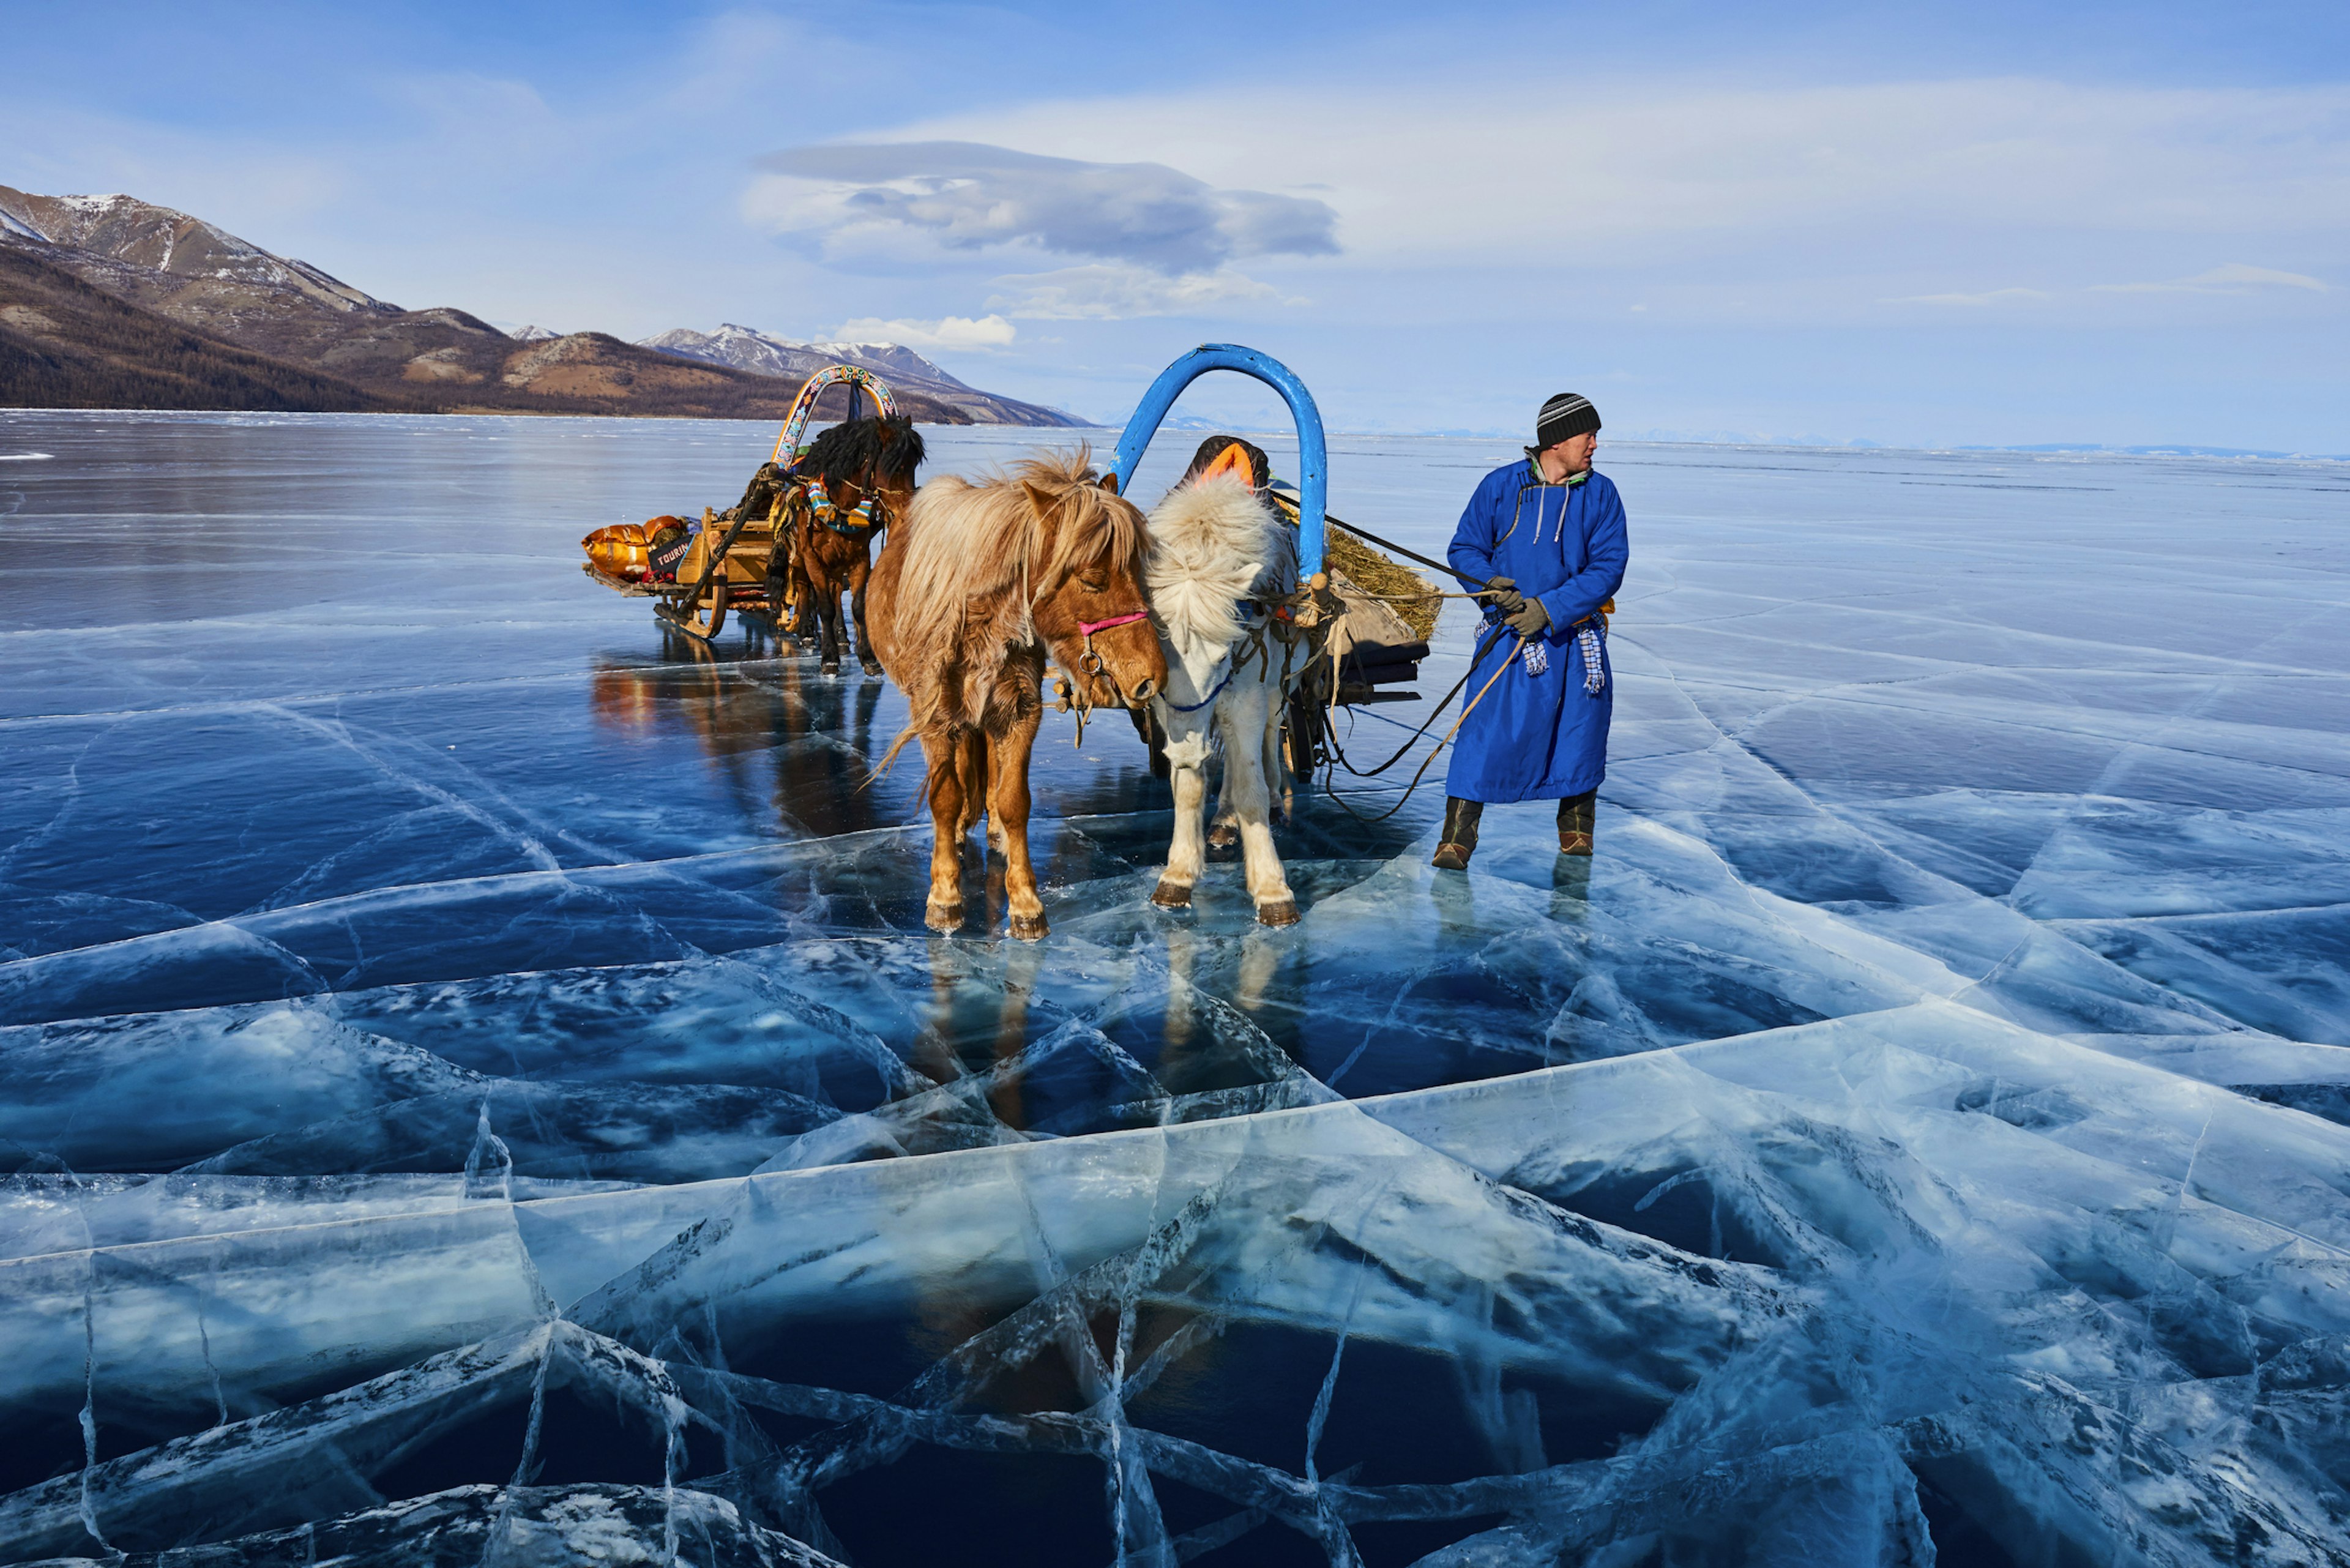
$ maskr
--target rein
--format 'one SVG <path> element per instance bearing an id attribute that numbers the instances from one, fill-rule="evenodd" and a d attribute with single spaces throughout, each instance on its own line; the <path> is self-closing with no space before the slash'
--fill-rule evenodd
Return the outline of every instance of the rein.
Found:
<path id="1" fill-rule="evenodd" d="M 1422 762 L 1400 797 L 1387 810 L 1368 818 L 1358 813 L 1335 787 L 1335 766 L 1326 777 L 1324 792 L 1359 823 L 1369 826 L 1397 815 L 1410 799 L 1437 755 L 1452 741 L 1473 711 L 1506 672 L 1511 661 L 1527 644 L 1527 639 L 1519 634 L 1516 646 L 1501 662 L 1475 697 L 1471 699 L 1442 738 Z M 1389 761 L 1370 773 L 1379 773 L 1401 759 L 1415 742 L 1428 732 L 1444 706 L 1464 688 L 1485 654 L 1499 642 L 1501 633 L 1510 628 L 1497 626 L 1492 628 L 1494 635 L 1473 653 L 1469 671 L 1439 705 L 1436 711 Z M 1348 763 L 1347 770 L 1360 776 L 1372 776 L 1356 770 Z"/>

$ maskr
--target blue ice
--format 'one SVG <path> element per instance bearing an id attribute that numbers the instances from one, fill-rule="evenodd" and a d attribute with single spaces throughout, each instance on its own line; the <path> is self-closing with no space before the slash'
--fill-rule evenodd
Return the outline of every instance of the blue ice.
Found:
<path id="1" fill-rule="evenodd" d="M 0 1561 L 832 1563 L 2305 1563 L 2350 1558 L 2350 572 L 2339 462 L 1605 445 L 1636 548 L 1611 645 L 1621 691 L 1595 861 L 1561 862 L 1543 808 L 1494 808 L 1466 877 L 1428 867 L 1440 784 L 1367 826 L 1319 787 L 1279 834 L 1304 921 L 1260 928 L 1234 863 L 1211 866 L 1188 914 L 1150 907 L 1170 803 L 1122 722 L 1045 731 L 1035 844 L 1055 934 L 1040 946 L 922 929 L 929 826 L 911 767 L 867 779 L 905 715 L 895 691 L 730 632 L 714 651 L 673 639 L 576 568 L 589 527 L 730 500 L 767 438 L 723 422 L 0 413 Z M 1426 550 L 1507 442 L 1343 437 L 1331 455 L 1340 512 Z M 1415 700 L 1341 715 L 1357 766 L 1402 746 L 1466 661 L 1471 628 L 1451 610 Z M 937 431 L 934 471 L 1015 454 L 1027 432 Z M 1398 805 L 1398 771 L 1334 786 L 1364 817 Z"/>

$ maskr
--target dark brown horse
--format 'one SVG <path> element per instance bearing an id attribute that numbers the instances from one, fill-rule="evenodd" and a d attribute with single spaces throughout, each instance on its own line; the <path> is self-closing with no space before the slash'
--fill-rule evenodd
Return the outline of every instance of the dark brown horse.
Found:
<path id="1" fill-rule="evenodd" d="M 857 656 L 867 675 L 884 672 L 873 653 L 866 622 L 872 549 L 878 536 L 904 514 L 914 495 L 917 470 L 925 456 L 922 438 L 906 416 L 865 418 L 837 424 L 821 433 L 793 467 L 803 484 L 788 505 L 794 524 L 790 551 L 793 593 L 799 608 L 796 630 L 817 640 L 822 674 L 836 675 L 847 639 L 841 613 L 842 594 L 850 596 Z"/>
<path id="2" fill-rule="evenodd" d="M 1011 933 L 1033 940 L 1048 930 L 1028 854 L 1029 763 L 1043 709 L 1042 679 L 1048 656 L 1069 674 L 1077 703 L 1140 706 L 1165 685 L 1168 668 L 1142 593 L 1147 529 L 1142 514 L 1091 472 L 1083 450 L 1027 462 L 978 485 L 950 475 L 923 486 L 898 525 L 871 577 L 872 645 L 910 702 L 910 721 L 882 763 L 919 736 L 929 765 L 926 788 L 936 830 L 925 923 L 948 932 L 962 925 L 960 846 L 984 810 L 991 841 L 1003 855 Z"/>

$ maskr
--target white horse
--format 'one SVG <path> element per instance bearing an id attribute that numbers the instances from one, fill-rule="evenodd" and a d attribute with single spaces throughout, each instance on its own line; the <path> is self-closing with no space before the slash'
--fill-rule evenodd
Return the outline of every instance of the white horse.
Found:
<path id="1" fill-rule="evenodd" d="M 1293 925 L 1300 916 L 1270 834 L 1269 811 L 1273 790 L 1287 784 L 1279 732 L 1289 688 L 1303 673 L 1306 659 L 1271 624 L 1275 607 L 1297 584 L 1296 548 L 1289 529 L 1239 474 L 1212 472 L 1175 489 L 1149 515 L 1146 590 L 1167 657 L 1168 684 L 1150 702 L 1164 732 L 1175 800 L 1174 829 L 1168 863 L 1151 898 L 1165 908 L 1186 908 L 1203 868 L 1204 763 L 1216 742 L 1226 758 L 1217 819 L 1236 819 L 1257 919 L 1269 926 Z"/>

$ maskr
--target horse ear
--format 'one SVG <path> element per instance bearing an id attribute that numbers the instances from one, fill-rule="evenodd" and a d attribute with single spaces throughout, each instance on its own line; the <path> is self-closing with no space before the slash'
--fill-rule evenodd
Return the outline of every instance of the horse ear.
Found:
<path id="1" fill-rule="evenodd" d="M 1030 482 L 1023 480 L 1022 486 L 1033 508 L 1040 518 L 1049 518 L 1055 515 L 1060 504 L 1058 497 Z"/>
<path id="2" fill-rule="evenodd" d="M 1118 477 L 1113 470 L 1103 474 L 1098 482 L 1099 487 L 1114 496 L 1119 493 Z"/>

